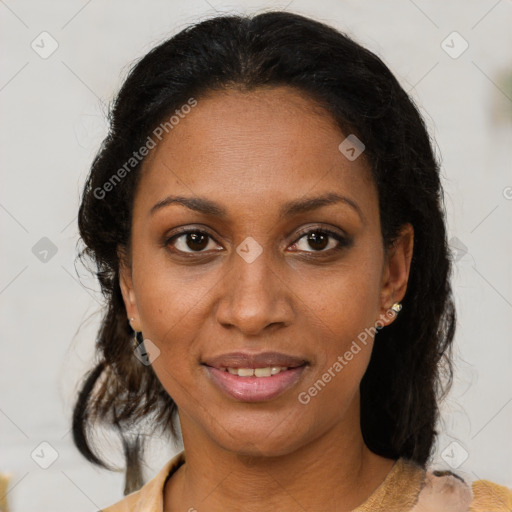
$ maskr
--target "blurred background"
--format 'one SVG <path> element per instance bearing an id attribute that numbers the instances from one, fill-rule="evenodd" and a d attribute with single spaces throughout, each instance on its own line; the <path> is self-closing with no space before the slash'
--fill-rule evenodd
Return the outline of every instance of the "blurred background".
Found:
<path id="1" fill-rule="evenodd" d="M 512 340 L 510 336 L 512 313 L 512 136 L 512 2 L 508 0 L 410 0 L 238 1 L 206 0 L 125 2 L 118 0 L 26 1 L 0 0 L 0 81 L 1 135 L 0 235 L 3 243 L 0 270 L 0 473 L 10 480 L 8 487 L 0 490 L 14 512 L 96 511 L 122 498 L 123 474 L 101 470 L 86 462 L 74 447 L 70 432 L 71 412 L 80 378 L 90 368 L 101 303 L 96 282 L 80 267 L 75 268 L 77 233 L 76 218 L 80 192 L 94 155 L 107 132 L 106 107 L 113 98 L 133 62 L 164 39 L 193 23 L 220 13 L 248 13 L 283 9 L 313 17 L 345 32 L 380 56 L 415 100 L 423 114 L 441 159 L 450 242 L 456 263 L 453 283 L 458 311 L 454 387 L 443 405 L 434 468 L 453 470 L 466 479 L 485 478 L 512 487 Z M 146 480 L 150 479 L 177 450 L 167 442 L 156 439 L 147 455 Z M 123 462 L 114 440 L 103 439 L 104 450 L 118 463 Z"/>

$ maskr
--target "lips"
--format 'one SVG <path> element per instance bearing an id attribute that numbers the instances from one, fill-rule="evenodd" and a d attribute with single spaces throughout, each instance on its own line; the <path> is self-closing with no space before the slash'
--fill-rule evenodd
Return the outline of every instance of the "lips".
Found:
<path id="1" fill-rule="evenodd" d="M 242 352 L 234 352 L 208 358 L 202 363 L 217 369 L 232 368 L 249 368 L 280 367 L 295 368 L 305 364 L 306 360 L 302 358 L 282 353 L 274 352 L 266 352 L 253 354 Z"/>
<path id="2" fill-rule="evenodd" d="M 307 365 L 307 361 L 302 358 L 276 352 L 267 352 L 256 354 L 238 352 L 221 355 L 207 359 L 202 363 L 206 370 L 208 376 L 215 387 L 229 397 L 241 402 L 261 402 L 270 400 L 277 397 L 293 387 L 301 377 Z M 265 372 L 265 375 L 258 376 L 259 371 Z"/>

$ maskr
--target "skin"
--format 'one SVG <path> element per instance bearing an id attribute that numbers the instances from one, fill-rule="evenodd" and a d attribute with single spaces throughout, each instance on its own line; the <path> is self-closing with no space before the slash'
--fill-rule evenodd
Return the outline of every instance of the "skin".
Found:
<path id="1" fill-rule="evenodd" d="M 162 351 L 152 364 L 159 380 L 178 405 L 187 462 L 165 484 L 165 512 L 194 509 L 213 511 L 238 510 L 242 503 L 248 511 L 295 510 L 350 511 L 365 501 L 390 471 L 395 460 L 380 457 L 368 450 L 361 435 L 359 384 L 367 367 L 374 341 L 371 336 L 358 354 L 305 406 L 297 398 L 300 392 L 307 391 L 350 346 L 360 333 L 380 319 L 385 326 L 394 320 L 388 309 L 405 295 L 413 247 L 413 229 L 406 224 L 394 247 L 383 250 L 377 192 L 364 155 L 351 162 L 337 149 L 345 137 L 329 115 L 306 96 L 285 86 L 246 92 L 231 90 L 213 93 L 199 99 L 197 104 L 147 157 L 134 202 L 131 253 L 121 259 L 121 288 L 131 325 Z M 302 357 L 309 362 L 298 384 L 280 396 L 266 402 L 244 403 L 228 397 L 212 384 L 201 361 L 208 357 L 239 350 L 258 352 L 272 350 Z M 356 202 L 360 213 L 343 201 L 284 218 L 278 214 L 283 203 L 334 192 Z M 176 203 L 150 213 L 153 206 L 170 194 L 211 199 L 227 210 L 226 218 L 196 212 Z M 339 243 L 330 236 L 322 247 L 309 244 L 305 232 L 328 228 L 353 241 L 339 251 L 330 250 Z M 187 235 L 165 245 L 178 226 L 202 229 L 211 235 L 202 246 L 187 243 Z M 262 253 L 249 264 L 235 250 L 249 236 L 262 247 Z M 192 257 L 180 256 L 178 248 Z"/>

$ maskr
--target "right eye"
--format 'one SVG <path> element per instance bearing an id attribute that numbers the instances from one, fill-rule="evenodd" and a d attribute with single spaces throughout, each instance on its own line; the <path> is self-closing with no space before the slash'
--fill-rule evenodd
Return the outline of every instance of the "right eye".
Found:
<path id="1" fill-rule="evenodd" d="M 180 252 L 189 254 L 198 253 L 203 253 L 214 239 L 208 232 L 195 229 L 187 229 L 179 232 L 179 233 L 172 236 L 166 240 L 166 246 L 173 246 L 173 252 Z"/>

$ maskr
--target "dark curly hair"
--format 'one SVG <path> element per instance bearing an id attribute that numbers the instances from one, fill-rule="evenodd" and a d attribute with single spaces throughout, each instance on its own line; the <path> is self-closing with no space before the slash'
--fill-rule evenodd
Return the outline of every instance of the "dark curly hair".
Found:
<path id="1" fill-rule="evenodd" d="M 435 440 L 439 401 L 452 384 L 451 344 L 454 336 L 456 317 L 450 281 L 451 259 L 446 237 L 444 201 L 438 166 L 427 130 L 416 107 L 381 59 L 343 34 L 325 24 L 289 12 L 268 12 L 252 16 L 218 16 L 193 25 L 155 47 L 132 68 L 109 111 L 110 130 L 95 158 L 83 191 L 78 223 L 84 245 L 78 257 L 92 263 L 107 303 L 96 342 L 97 360 L 93 369 L 84 377 L 73 412 L 73 439 L 80 452 L 91 462 L 112 470 L 93 450 L 91 438 L 95 426 L 111 427 L 121 436 L 126 462 L 125 495 L 143 486 L 142 463 L 144 440 L 158 429 L 178 440 L 176 421 L 177 406 L 157 378 L 151 366 L 140 364 L 133 358 L 132 335 L 119 285 L 119 247 L 130 251 L 131 214 L 141 161 L 112 186 L 105 197 L 106 185 L 160 123 L 191 98 L 200 98 L 210 92 L 232 87 L 247 92 L 261 87 L 286 86 L 299 90 L 328 111 L 343 133 L 354 133 L 366 146 L 365 154 L 378 190 L 383 247 L 389 248 L 406 222 L 414 227 L 414 249 L 403 310 L 393 323 L 379 330 L 369 365 L 361 383 L 361 427 L 365 442 L 371 451 L 389 458 L 407 457 L 424 467 L 429 460 Z"/>

